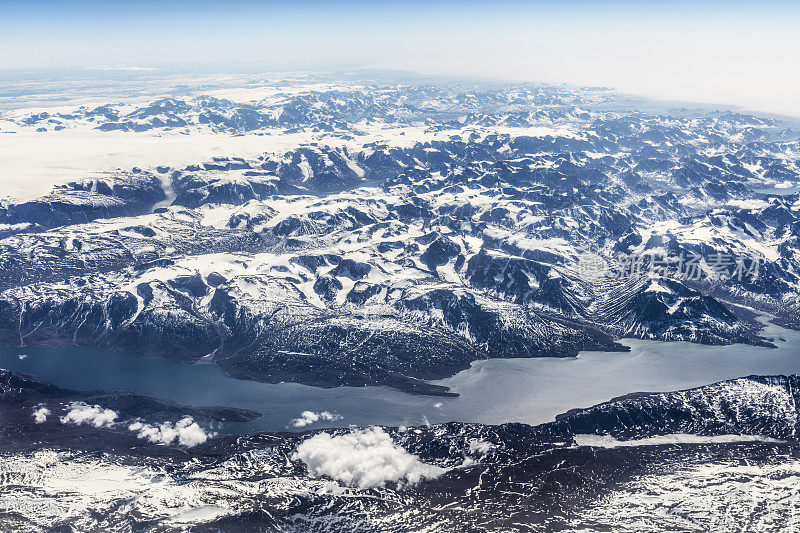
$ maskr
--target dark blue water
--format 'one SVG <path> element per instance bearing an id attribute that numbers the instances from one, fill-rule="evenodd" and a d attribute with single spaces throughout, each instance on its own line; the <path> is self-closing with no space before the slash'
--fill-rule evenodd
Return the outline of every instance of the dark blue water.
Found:
<path id="1" fill-rule="evenodd" d="M 441 414 L 434 404 L 438 402 L 436 398 L 410 395 L 385 387 L 344 387 L 325 389 L 289 383 L 269 384 L 230 378 L 213 364 L 189 364 L 173 359 L 139 356 L 93 348 L 76 347 L 54 348 L 25 348 L 0 348 L 0 367 L 33 375 L 39 380 L 78 390 L 125 390 L 148 396 L 171 399 L 179 403 L 206 406 L 228 406 L 254 410 L 264 414 L 260 419 L 247 423 L 230 423 L 223 426 L 222 432 L 247 432 L 259 430 L 295 430 L 291 422 L 304 410 L 335 412 L 343 417 L 341 421 L 322 421 L 302 429 L 339 426 L 381 424 L 402 425 L 423 424 L 426 416 Z"/>
<path id="2" fill-rule="evenodd" d="M 685 389 L 750 375 L 800 374 L 800 332 L 768 324 L 761 334 L 773 340 L 778 349 L 756 347 L 740 344 L 725 346 L 709 346 L 683 342 L 664 342 L 630 339 L 620 341 L 631 348 L 631 352 L 581 352 L 577 358 L 541 358 L 521 360 L 502 359 L 475 362 L 470 369 L 450 378 L 435 382 L 449 387 L 461 394 L 460 398 L 445 401 L 443 408 L 449 418 L 494 424 L 515 421 L 536 424 L 553 420 L 556 415 L 571 409 L 589 407 L 618 396 L 634 392 L 664 392 Z"/>
<path id="3" fill-rule="evenodd" d="M 468 369 L 450 378 L 434 382 L 448 386 L 461 395 L 457 399 L 409 395 L 386 387 L 346 387 L 323 389 L 295 384 L 267 384 L 230 378 L 212 364 L 188 364 L 172 359 L 150 358 L 90 348 L 0 348 L 0 367 L 31 374 L 42 380 L 66 387 L 84 390 L 125 390 L 193 405 L 216 405 L 251 409 L 263 413 L 263 418 L 249 423 L 229 424 L 222 428 L 222 432 L 237 432 L 293 430 L 292 420 L 305 410 L 333 412 L 343 417 L 338 421 L 322 421 L 301 429 L 355 425 L 414 425 L 455 420 L 495 424 L 512 421 L 536 424 L 552 420 L 554 416 L 573 408 L 587 407 L 630 392 L 677 390 L 753 374 L 800 374 L 800 333 L 769 325 L 762 334 L 775 339 L 778 349 L 760 348 L 742 345 L 712 347 L 684 342 L 666 343 L 654 341 L 624 340 L 631 352 L 583 352 L 576 358 L 502 359 L 476 362 Z"/>

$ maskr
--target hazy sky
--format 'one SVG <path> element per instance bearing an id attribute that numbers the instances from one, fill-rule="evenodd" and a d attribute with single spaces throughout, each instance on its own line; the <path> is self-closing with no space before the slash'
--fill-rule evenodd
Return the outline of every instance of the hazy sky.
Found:
<path id="1" fill-rule="evenodd" d="M 533 81 L 614 86 L 619 90 L 663 98 L 739 105 L 764 111 L 800 115 L 800 1 L 723 2 L 717 1 L 504 1 L 488 3 L 469 1 L 339 2 L 201 1 L 0 1 L 0 68 L 20 67 L 116 65 L 139 66 L 170 63 L 225 61 L 313 61 L 390 68 L 427 73 Z"/>

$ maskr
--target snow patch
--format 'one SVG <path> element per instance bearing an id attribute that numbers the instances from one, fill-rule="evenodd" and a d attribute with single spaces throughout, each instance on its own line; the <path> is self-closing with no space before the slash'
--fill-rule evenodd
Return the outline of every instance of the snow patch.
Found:
<path id="1" fill-rule="evenodd" d="M 674 444 L 718 444 L 744 442 L 760 442 L 781 443 L 786 441 L 755 435 L 740 435 L 736 434 L 708 436 L 687 434 L 670 434 L 639 439 L 626 440 L 622 441 L 617 439 L 610 435 L 597 435 L 588 434 L 584 435 L 575 435 L 575 440 L 578 446 L 587 446 L 607 448 L 663 445 Z"/>
<path id="2" fill-rule="evenodd" d="M 654 292 L 658 293 L 659 292 L 668 294 L 672 294 L 671 290 L 660 283 L 657 280 L 653 279 L 650 284 L 645 290 L 644 292 Z"/>

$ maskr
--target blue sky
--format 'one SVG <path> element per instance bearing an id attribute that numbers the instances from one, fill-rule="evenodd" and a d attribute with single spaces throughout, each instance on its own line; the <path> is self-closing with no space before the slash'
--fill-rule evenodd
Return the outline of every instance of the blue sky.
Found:
<path id="1" fill-rule="evenodd" d="M 222 2 L 173 0 L 128 2 L 106 1 L 0 1 L 0 68 L 21 67 L 114 65 L 143 66 L 174 63 L 245 61 L 302 61 L 390 68 L 434 74 L 613 86 L 625 91 L 674 99 L 726 103 L 800 115 L 798 53 L 800 49 L 800 2 L 779 1 L 753 2 L 688 1 L 656 2 L 607 1 L 530 1 L 502 0 L 498 2 L 452 1 L 325 2 L 319 1 L 280 2 L 245 0 Z"/>

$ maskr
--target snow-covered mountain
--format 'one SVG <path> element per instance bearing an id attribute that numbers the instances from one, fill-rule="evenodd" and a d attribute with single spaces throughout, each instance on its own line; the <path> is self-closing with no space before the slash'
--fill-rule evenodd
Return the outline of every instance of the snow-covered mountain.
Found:
<path id="1" fill-rule="evenodd" d="M 0 211 L 0 341 L 7 345 L 91 345 L 144 354 L 211 359 L 234 376 L 270 381 L 295 381 L 323 386 L 385 384 L 413 392 L 446 393 L 422 380 L 449 376 L 481 358 L 575 355 L 579 350 L 622 350 L 616 339 L 630 337 L 721 344 L 736 342 L 767 345 L 754 314 L 738 305 L 769 312 L 785 325 L 798 324 L 800 197 L 789 188 L 798 184 L 799 135 L 777 120 L 731 113 L 678 111 L 660 114 L 625 109 L 609 91 L 523 86 L 480 91 L 446 84 L 439 86 L 371 86 L 278 93 L 246 103 L 202 96 L 76 109 L 68 113 L 7 113 L 4 120 L 18 131 L 43 128 L 126 130 L 148 136 L 152 129 L 201 135 L 203 131 L 269 136 L 287 131 L 323 132 L 318 141 L 255 157 L 219 156 L 176 169 L 168 165 L 121 170 L 57 186 L 51 194 L 33 199 L 3 201 Z M 695 256 L 695 278 L 657 269 L 655 263 L 666 258 L 672 267 Z M 631 257 L 643 263 L 622 273 Z"/>
<path id="2" fill-rule="evenodd" d="M 345 84 L 322 86 L 307 83 L 294 86 L 251 86 L 249 97 L 241 98 L 234 89 L 230 98 L 201 94 L 185 97 L 169 97 L 146 101 L 142 99 L 45 111 L 14 110 L 2 118 L 12 125 L 34 128 L 38 131 L 56 131 L 77 128 L 117 131 L 145 132 L 153 130 L 208 131 L 231 133 L 269 131 L 275 128 L 285 129 L 306 128 L 315 131 L 356 133 L 373 123 L 402 126 L 459 127 L 466 125 L 519 127 L 542 124 L 592 120 L 592 115 L 581 107 L 608 102 L 614 97 L 606 91 L 593 90 L 582 92 L 562 91 L 536 86 L 483 88 L 449 84 L 427 85 L 401 85 L 386 83 L 377 85 Z"/>

